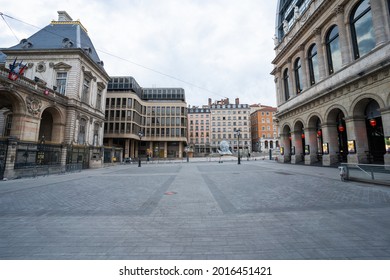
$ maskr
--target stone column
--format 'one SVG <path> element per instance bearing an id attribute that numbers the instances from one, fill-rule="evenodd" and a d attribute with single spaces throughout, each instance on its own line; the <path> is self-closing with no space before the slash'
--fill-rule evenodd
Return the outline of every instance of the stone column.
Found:
<path id="1" fill-rule="evenodd" d="M 288 58 L 288 66 L 289 80 L 289 84 L 290 98 L 292 98 L 296 96 L 297 94 L 296 95 L 295 77 L 294 73 L 293 66 L 292 58 Z"/>
<path id="2" fill-rule="evenodd" d="M 315 127 L 310 127 L 306 129 L 305 130 L 305 139 L 306 145 L 309 145 L 310 149 L 310 153 L 309 155 L 305 155 L 305 164 L 309 165 L 314 163 L 317 162 L 317 155 L 318 151 L 317 140 L 317 131 Z"/>
<path id="3" fill-rule="evenodd" d="M 339 31 L 339 41 L 342 60 L 342 66 L 344 66 L 350 63 L 351 62 L 352 54 L 351 49 L 352 51 L 352 47 L 349 47 L 347 31 L 345 22 L 344 13 L 344 9 L 342 5 L 338 5 L 335 9 L 335 11 L 337 18 L 337 23 Z"/>
<path id="4" fill-rule="evenodd" d="M 325 56 L 323 48 L 322 37 L 321 29 L 319 28 L 317 28 L 313 30 L 313 34 L 315 35 L 315 38 L 317 49 L 318 62 L 319 70 L 320 80 L 322 80 L 326 77 L 325 62 Z M 317 84 L 320 81 L 316 81 Z"/>
<path id="5" fill-rule="evenodd" d="M 287 134 L 283 134 L 283 133 L 279 135 L 280 137 L 280 147 L 283 148 L 284 152 L 284 154 L 279 157 L 278 161 L 282 163 L 289 162 L 291 161 L 291 149 L 290 144 L 289 137 Z"/>
<path id="6" fill-rule="evenodd" d="M 125 139 L 125 152 L 124 150 L 125 157 L 130 157 L 130 148 L 129 150 L 130 144 L 130 139 L 126 138 L 128 139 Z"/>
<path id="7" fill-rule="evenodd" d="M 9 137 L 8 142 L 7 151 L 7 155 L 5 159 L 5 165 L 4 176 L 3 174 L 4 179 L 12 179 L 16 177 L 14 168 L 16 157 L 16 152 L 18 141 L 19 140 L 15 137 Z"/>
<path id="8" fill-rule="evenodd" d="M 337 162 L 338 162 L 337 152 L 339 152 L 338 141 L 337 128 L 337 124 L 335 123 L 324 123 L 320 126 L 322 127 L 323 143 L 327 143 L 328 145 L 328 154 L 323 153 L 323 165 L 325 166 L 329 166 Z"/>
<path id="9" fill-rule="evenodd" d="M 164 144 L 164 158 L 167 158 L 168 156 L 168 142 L 165 141 Z"/>
<path id="10" fill-rule="evenodd" d="M 41 119 L 36 117 L 36 115 L 32 116 L 27 116 L 24 114 L 15 113 L 13 114 L 12 125 L 10 135 L 11 135 L 23 141 L 38 141 L 39 133 L 40 121 Z"/>
<path id="11" fill-rule="evenodd" d="M 362 163 L 367 163 L 367 151 L 369 151 L 366 122 L 364 115 L 360 117 L 349 117 L 345 118 L 347 132 L 348 137 L 347 141 L 354 140 L 356 145 L 356 153 L 348 152 L 348 163 L 355 163 L 353 164 Z"/>
<path id="12" fill-rule="evenodd" d="M 279 105 L 281 104 L 283 99 L 280 97 L 282 96 L 280 84 L 281 78 L 281 70 L 279 67 L 277 70 L 276 68 L 274 81 L 275 83 L 276 94 L 277 104 Z"/>
<path id="13" fill-rule="evenodd" d="M 389 40 L 389 19 L 387 15 L 387 10 L 384 4 L 384 1 L 378 0 L 370 0 L 370 1 L 372 16 L 374 31 L 375 32 L 376 46 L 381 45 Z"/>
<path id="14" fill-rule="evenodd" d="M 181 159 L 183 156 L 183 142 L 179 142 L 179 158 Z"/>
<path id="15" fill-rule="evenodd" d="M 292 146 L 295 147 L 295 154 L 293 155 L 291 155 L 291 163 L 295 164 L 300 162 L 303 161 L 303 156 L 304 152 L 302 146 L 302 131 L 293 131 L 291 132 L 292 138 Z"/>
<path id="16" fill-rule="evenodd" d="M 309 88 L 309 83 L 308 81 L 310 80 L 308 75 L 309 73 L 307 67 L 307 62 L 306 58 L 305 47 L 303 43 L 299 48 L 300 52 L 301 65 L 302 69 L 302 75 L 301 80 L 302 78 L 302 84 L 301 86 L 303 90 Z"/>

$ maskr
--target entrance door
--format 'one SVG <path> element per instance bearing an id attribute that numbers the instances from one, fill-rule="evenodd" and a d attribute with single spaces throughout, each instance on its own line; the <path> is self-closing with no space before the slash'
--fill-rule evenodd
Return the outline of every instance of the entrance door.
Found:
<path id="1" fill-rule="evenodd" d="M 369 153 L 368 160 L 370 163 L 383 164 L 384 162 L 384 155 L 386 152 L 384 139 L 384 135 L 382 119 L 380 114 L 379 107 L 378 103 L 373 100 L 368 103 L 365 113 L 366 117 L 367 136 L 369 147 Z"/>

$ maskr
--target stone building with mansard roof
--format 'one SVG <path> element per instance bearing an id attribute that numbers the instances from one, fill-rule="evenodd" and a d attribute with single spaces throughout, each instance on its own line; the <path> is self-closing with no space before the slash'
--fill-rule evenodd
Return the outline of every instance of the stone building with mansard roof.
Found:
<path id="1" fill-rule="evenodd" d="M 337 164 L 341 162 L 390 164 L 390 0 L 338 0 L 334 1 L 316 0 L 278 0 L 275 36 L 275 48 L 274 69 L 271 74 L 275 77 L 277 104 L 278 109 L 276 115 L 280 136 L 280 143 L 282 154 L 278 159 L 283 162 L 312 164 L 319 163 L 327 166 Z"/>
<path id="2" fill-rule="evenodd" d="M 79 21 L 74 21 L 65 11 L 58 11 L 58 21 L 53 21 L 47 26 L 15 46 L 0 50 L 5 56 L 5 65 L 1 66 L 0 73 L 0 107 L 1 113 L 0 176 L 11 178 L 20 176 L 37 174 L 43 169 L 55 172 L 62 171 L 75 164 L 80 165 L 85 168 L 102 166 L 104 150 L 103 146 L 104 104 L 109 78 L 85 28 Z M 17 58 L 18 62 L 22 61 L 28 65 L 23 76 L 15 81 L 8 79 L 8 66 Z M 107 158 L 112 159 L 110 154 Z"/>

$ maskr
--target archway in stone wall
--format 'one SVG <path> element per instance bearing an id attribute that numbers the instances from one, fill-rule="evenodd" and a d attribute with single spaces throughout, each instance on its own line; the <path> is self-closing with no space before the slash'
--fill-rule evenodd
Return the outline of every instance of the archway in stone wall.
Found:
<path id="1" fill-rule="evenodd" d="M 13 136 L 19 138 L 23 135 L 22 126 L 21 128 L 22 122 L 19 120 L 21 115 L 24 115 L 25 111 L 23 108 L 25 108 L 25 103 L 23 99 L 17 93 L 4 90 L 0 89 L 0 122 L 1 120 L 0 129 L 1 137 L 6 137 Z M 20 116 L 17 118 L 14 116 L 16 115 Z"/>
<path id="2" fill-rule="evenodd" d="M 291 129 L 289 125 L 287 124 L 285 125 L 284 125 L 282 130 L 281 137 L 280 152 L 284 159 L 284 162 L 290 162 L 291 160 L 291 154 L 292 140 Z"/>
<path id="3" fill-rule="evenodd" d="M 348 148 L 348 142 L 347 144 L 348 137 L 348 133 L 345 121 L 345 115 L 343 111 L 339 108 L 333 108 L 328 114 L 326 119 L 326 123 L 328 127 L 326 133 L 323 128 L 323 137 L 327 139 L 327 141 L 324 140 L 323 146 L 323 150 L 324 154 L 327 153 L 335 153 L 337 161 L 335 162 L 347 162 Z M 326 138 L 324 134 L 327 133 Z"/>
<path id="4" fill-rule="evenodd" d="M 55 143 L 59 143 L 63 142 L 63 133 L 62 129 L 63 125 L 61 114 L 57 109 L 53 107 L 49 107 L 44 110 L 41 115 L 41 118 L 38 139 L 36 140 L 40 141 L 45 138 L 45 141 L 49 141 Z"/>
<path id="5" fill-rule="evenodd" d="M 293 157 L 295 154 L 295 162 L 299 162 L 304 161 L 304 154 L 306 142 L 305 139 L 304 125 L 302 121 L 299 120 L 295 122 L 293 130 L 292 153 Z"/>
<path id="6" fill-rule="evenodd" d="M 358 138 L 357 141 L 367 141 L 366 147 L 368 147 L 368 151 L 364 151 L 367 155 L 367 163 L 384 164 L 384 154 L 386 153 L 385 144 L 383 125 L 382 118 L 380 110 L 380 106 L 378 102 L 371 98 L 365 98 L 357 102 L 353 110 L 354 117 L 364 116 L 365 124 L 366 135 Z"/>
<path id="7" fill-rule="evenodd" d="M 309 145 L 309 149 L 307 149 L 311 157 L 310 163 L 313 163 L 313 160 L 317 160 L 315 161 L 321 160 L 323 152 L 323 133 L 322 129 L 321 124 L 322 123 L 320 117 L 317 115 L 312 115 L 309 119 L 308 124 L 307 133 L 305 129 L 305 133 L 306 137 L 305 137 L 307 145 Z"/>

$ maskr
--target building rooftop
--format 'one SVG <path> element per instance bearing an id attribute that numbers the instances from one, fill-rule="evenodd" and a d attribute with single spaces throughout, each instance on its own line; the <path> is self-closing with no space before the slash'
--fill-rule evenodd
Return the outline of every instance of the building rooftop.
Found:
<path id="1" fill-rule="evenodd" d="M 45 27 L 26 39 L 22 39 L 19 44 L 3 50 L 40 50 L 73 49 L 80 49 L 90 56 L 93 61 L 100 66 L 103 67 L 103 63 L 100 59 L 84 26 L 78 21 L 73 21 L 71 17 L 64 11 L 58 11 L 58 21 L 52 21 L 51 24 Z"/>

